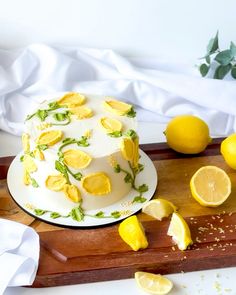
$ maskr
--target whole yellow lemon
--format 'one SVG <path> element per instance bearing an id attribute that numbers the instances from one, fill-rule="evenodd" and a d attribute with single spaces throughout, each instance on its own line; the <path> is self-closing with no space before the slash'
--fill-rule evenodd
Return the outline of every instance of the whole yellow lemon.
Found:
<path id="1" fill-rule="evenodd" d="M 191 115 L 180 115 L 172 119 L 168 124 L 165 132 L 164 133 L 166 137 L 168 145 L 174 150 L 181 153 L 188 154 L 196 154 L 204 151 L 207 146 L 211 141 L 208 125 L 201 119 L 195 116 Z"/>
<path id="2" fill-rule="evenodd" d="M 229 166 L 234 169 L 236 169 L 236 133 L 234 133 L 226 138 L 226 139 L 222 141 L 220 149 L 221 153 L 222 154 L 224 159 Z"/>

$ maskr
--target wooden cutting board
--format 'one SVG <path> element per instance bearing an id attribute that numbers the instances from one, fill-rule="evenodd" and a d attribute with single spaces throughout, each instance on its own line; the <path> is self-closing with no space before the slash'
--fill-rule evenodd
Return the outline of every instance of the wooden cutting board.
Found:
<path id="1" fill-rule="evenodd" d="M 184 156 L 171 150 L 164 144 L 154 144 L 142 145 L 141 148 L 151 157 L 158 172 L 159 182 L 154 198 L 161 197 L 171 201 L 177 206 L 189 225 L 194 243 L 189 250 L 181 251 L 173 244 L 170 237 L 166 235 L 170 220 L 157 221 L 142 213 L 137 216 L 144 226 L 149 244 L 147 249 L 135 252 L 121 240 L 117 232 L 118 224 L 95 229 L 81 229 L 71 230 L 49 225 L 33 218 L 22 211 L 14 202 L 9 195 L 6 183 L 6 174 L 13 157 L 0 158 L 0 217 L 21 222 L 34 228 L 40 234 L 40 256 L 39 267 L 33 287 L 43 287 L 128 278 L 133 276 L 135 271 L 146 271 L 164 274 L 184 271 L 184 272 L 203 269 L 217 268 L 229 266 L 236 266 L 236 172 L 228 167 L 219 153 L 219 144 L 222 139 L 217 139 L 209 146 L 205 152 L 196 156 Z M 196 170 L 205 165 L 215 165 L 225 170 L 231 179 L 232 183 L 232 193 L 225 203 L 217 208 L 206 208 L 199 205 L 191 196 L 189 188 L 189 180 Z"/>

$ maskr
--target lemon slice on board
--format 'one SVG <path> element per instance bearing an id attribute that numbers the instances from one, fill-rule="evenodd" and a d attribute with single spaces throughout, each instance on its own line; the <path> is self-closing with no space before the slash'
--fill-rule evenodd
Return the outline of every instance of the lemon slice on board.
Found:
<path id="1" fill-rule="evenodd" d="M 47 131 L 40 134 L 36 141 L 38 145 L 46 145 L 51 146 L 55 144 L 61 140 L 63 136 L 63 132 L 60 130 L 49 130 L 51 131 Z"/>
<path id="2" fill-rule="evenodd" d="M 119 115 L 121 116 L 126 114 L 131 110 L 132 106 L 132 105 L 125 103 L 121 101 L 115 100 L 108 100 L 104 101 L 104 106 L 106 110 L 117 115 Z"/>
<path id="3" fill-rule="evenodd" d="M 57 101 L 58 104 L 63 106 L 72 107 L 79 106 L 85 103 L 86 99 L 87 98 L 83 95 L 75 92 L 70 92 L 66 94 Z"/>
<path id="4" fill-rule="evenodd" d="M 199 202 L 202 206 L 215 207 L 221 205 L 227 199 L 231 192 L 231 182 L 229 177 L 225 171 L 215 166 L 204 166 L 198 170 L 192 177 L 190 183 L 190 187 L 192 195 L 198 203 Z"/>
<path id="5" fill-rule="evenodd" d="M 107 194 L 111 192 L 111 185 L 110 178 L 103 172 L 95 172 L 97 173 L 92 173 L 86 176 L 81 179 L 81 184 L 84 189 L 90 194 L 95 195 L 103 195 Z"/>
<path id="6" fill-rule="evenodd" d="M 84 152 L 79 150 L 70 149 L 63 152 L 64 159 L 64 163 L 67 165 L 76 169 L 82 169 L 87 167 L 90 163 L 92 159 L 88 154 Z"/>
<path id="7" fill-rule="evenodd" d="M 168 279 L 161 275 L 149 273 L 147 272 L 136 272 L 135 275 L 135 279 L 137 283 L 138 286 L 144 291 L 150 294 L 159 295 L 164 295 L 169 293 L 173 287 L 173 283 Z"/>
<path id="8" fill-rule="evenodd" d="M 175 242 L 180 250 L 186 250 L 188 246 L 192 244 L 191 233 L 188 225 L 182 216 L 178 213 L 173 212 L 167 234 L 170 236 L 172 236 L 173 241 Z"/>
<path id="9" fill-rule="evenodd" d="M 138 251 L 140 249 L 144 249 L 148 247 L 148 242 L 146 238 L 144 230 L 136 215 L 134 215 L 127 218 L 123 221 L 120 224 L 118 230 L 120 236 L 134 251 Z"/>
<path id="10" fill-rule="evenodd" d="M 81 195 L 79 190 L 77 186 L 73 185 L 65 184 L 63 188 L 63 192 L 64 192 L 66 196 L 74 202 L 79 202 L 81 199 Z"/>
<path id="11" fill-rule="evenodd" d="M 122 129 L 122 123 L 118 120 L 107 117 L 102 117 L 100 120 L 100 124 L 107 133 L 111 133 L 117 131 L 121 131 Z"/>
<path id="12" fill-rule="evenodd" d="M 156 219 L 161 220 L 163 219 L 161 218 L 167 217 L 171 214 L 177 210 L 177 207 L 172 203 L 164 199 L 162 199 L 158 198 L 150 201 L 145 204 L 142 209 L 142 212 Z"/>
<path id="13" fill-rule="evenodd" d="M 57 175 L 49 175 L 46 180 L 45 183 L 46 187 L 51 190 L 55 191 L 59 191 L 62 190 L 65 185 L 66 185 L 67 181 L 63 175 L 61 174 Z"/>

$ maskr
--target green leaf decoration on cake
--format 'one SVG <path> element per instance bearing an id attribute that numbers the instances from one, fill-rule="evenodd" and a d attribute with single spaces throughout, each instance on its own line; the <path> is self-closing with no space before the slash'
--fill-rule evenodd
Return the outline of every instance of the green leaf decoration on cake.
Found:
<path id="1" fill-rule="evenodd" d="M 80 207 L 73 208 L 70 213 L 71 218 L 75 220 L 80 222 L 80 221 L 84 220 L 84 213 L 83 209 L 79 206 Z"/>
<path id="2" fill-rule="evenodd" d="M 126 116 L 132 118 L 136 117 L 136 111 L 135 113 L 133 106 L 128 113 L 127 112 Z"/>
<path id="3" fill-rule="evenodd" d="M 133 201 L 131 202 L 134 203 L 144 203 L 147 199 L 144 197 L 139 195 L 139 196 L 134 197 Z"/>
<path id="4" fill-rule="evenodd" d="M 113 131 L 115 132 L 107 133 L 108 136 L 117 138 L 122 136 L 122 131 Z"/>

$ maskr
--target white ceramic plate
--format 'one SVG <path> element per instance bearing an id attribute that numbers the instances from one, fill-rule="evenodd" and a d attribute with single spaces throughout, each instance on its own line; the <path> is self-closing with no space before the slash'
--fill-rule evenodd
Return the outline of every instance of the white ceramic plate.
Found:
<path id="1" fill-rule="evenodd" d="M 94 227 L 106 225 L 118 222 L 139 211 L 147 201 L 151 199 L 157 187 L 157 174 L 153 163 L 149 157 L 144 152 L 140 150 L 140 155 L 141 157 L 139 162 L 145 166 L 144 170 L 139 173 L 136 178 L 136 185 L 138 186 L 144 184 L 148 184 L 148 191 L 144 192 L 142 196 L 146 199 L 143 203 L 133 202 L 134 198 L 138 193 L 133 189 L 122 199 L 118 202 L 112 205 L 100 209 L 85 211 L 84 219 L 80 221 L 75 220 L 70 217 L 60 217 L 53 219 L 48 212 L 41 215 L 37 215 L 34 210 L 29 208 L 27 205 L 29 202 L 29 194 L 32 194 L 32 190 L 23 184 L 23 173 L 22 164 L 20 160 L 21 153 L 15 157 L 9 168 L 7 177 L 8 189 L 13 199 L 17 204 L 20 207 L 27 213 L 36 218 L 51 224 L 64 227 L 81 228 Z M 102 211 L 105 217 L 94 217 L 94 215 Z M 110 216 L 115 212 L 119 212 L 120 217 L 116 218 Z"/>

